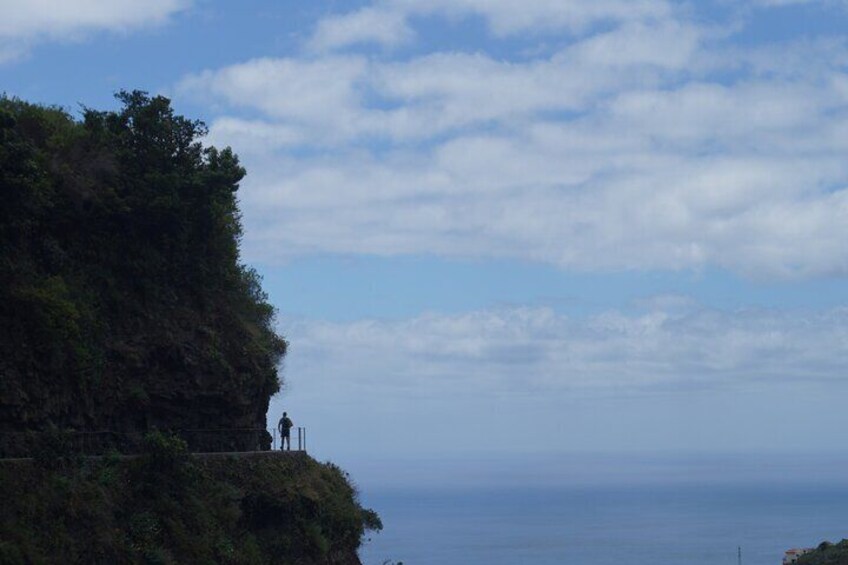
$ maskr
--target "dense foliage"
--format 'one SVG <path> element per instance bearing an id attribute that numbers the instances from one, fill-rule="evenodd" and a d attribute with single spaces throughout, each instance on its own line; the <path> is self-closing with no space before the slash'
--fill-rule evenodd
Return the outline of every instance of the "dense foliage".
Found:
<path id="1" fill-rule="evenodd" d="M 360 508 L 355 491 L 343 473 L 333 465 L 317 463 L 304 454 L 252 453 L 241 456 L 198 457 L 188 454 L 184 444 L 176 438 L 152 432 L 141 457 L 108 456 L 100 459 L 83 459 L 59 452 L 29 461 L 0 462 L 0 534 L 0 563 L 226 563 L 359 564 L 356 552 L 365 529 L 379 529 L 382 525 L 374 512 Z"/>
<path id="2" fill-rule="evenodd" d="M 231 149 L 204 148 L 198 140 L 206 131 L 203 124 L 174 114 L 168 99 L 137 92 L 120 92 L 121 111 L 85 110 L 80 121 L 60 109 L 37 106 L 16 99 L 0 98 L 0 431 L 58 428 L 123 430 L 264 427 L 269 397 L 278 390 L 277 366 L 287 345 L 272 329 L 273 311 L 261 289 L 257 274 L 239 262 L 240 220 L 235 193 L 245 172 Z"/>
<path id="3" fill-rule="evenodd" d="M 0 97 L 0 441 L 0 457 L 12 445 L 33 459 L 0 461 L 0 563 L 359 563 L 356 554 L 363 531 L 382 527 L 375 512 L 361 508 L 347 476 L 332 464 L 319 464 L 303 453 L 245 453 L 238 456 L 190 456 L 207 437 L 226 450 L 253 450 L 268 445 L 265 417 L 271 395 L 279 389 L 277 367 L 287 343 L 273 331 L 273 312 L 256 273 L 239 262 L 240 220 L 235 193 L 245 173 L 231 149 L 204 148 L 198 140 L 206 132 L 204 124 L 175 115 L 167 98 L 122 91 L 120 112 L 85 110 L 80 121 L 60 110 Z M 80 449 L 108 438 L 139 438 L 140 456 L 83 457 Z M 198 444 L 189 446 L 177 436 L 145 431 L 156 430 L 263 430 L 261 435 L 185 434 Z"/>
<path id="4" fill-rule="evenodd" d="M 796 562 L 797 565 L 848 565 L 848 540 L 843 540 L 838 543 L 823 542 L 811 553 L 801 556 Z"/>

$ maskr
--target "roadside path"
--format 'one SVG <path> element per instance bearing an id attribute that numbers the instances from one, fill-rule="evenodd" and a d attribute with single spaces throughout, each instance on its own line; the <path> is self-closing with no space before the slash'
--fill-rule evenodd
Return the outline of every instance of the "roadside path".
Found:
<path id="1" fill-rule="evenodd" d="M 189 452 L 188 455 L 192 457 L 211 458 L 233 457 L 237 458 L 254 457 L 283 456 L 287 457 L 298 456 L 304 456 L 308 453 L 304 450 L 269 450 L 265 451 L 247 451 L 225 452 Z M 0 458 L 0 463 L 8 463 L 34 461 L 34 457 L 28 457 L 22 458 Z M 134 459 L 142 456 L 144 454 L 117 454 L 118 459 Z M 80 458 L 94 460 L 101 459 L 105 457 L 115 457 L 112 455 L 85 455 Z"/>

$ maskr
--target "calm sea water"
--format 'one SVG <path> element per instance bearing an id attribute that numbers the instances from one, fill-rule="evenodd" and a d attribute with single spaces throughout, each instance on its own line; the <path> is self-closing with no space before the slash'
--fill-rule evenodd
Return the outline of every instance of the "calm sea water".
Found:
<path id="1" fill-rule="evenodd" d="M 742 547 L 742 562 L 746 565 L 779 565 L 786 548 L 817 545 L 823 539 L 837 541 L 848 536 L 848 483 L 835 486 L 796 483 L 763 485 L 749 483 L 714 486 L 686 485 L 599 486 L 532 490 L 513 489 L 419 490 L 370 491 L 362 500 L 380 513 L 386 530 L 373 536 L 360 553 L 363 563 L 370 565 L 401 561 L 406 565 L 532 564 L 627 565 L 736 565 L 738 545 Z"/>

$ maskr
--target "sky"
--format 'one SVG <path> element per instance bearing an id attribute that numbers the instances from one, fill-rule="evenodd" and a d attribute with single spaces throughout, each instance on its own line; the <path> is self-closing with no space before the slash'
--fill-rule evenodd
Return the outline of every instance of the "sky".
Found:
<path id="1" fill-rule="evenodd" d="M 848 373 L 848 2 L 841 0 L 378 0 L 372 1 L 0 0 L 0 92 L 78 112 L 83 107 L 114 109 L 117 89 L 140 89 L 170 97 L 178 113 L 207 121 L 209 145 L 232 146 L 249 172 L 239 191 L 244 223 L 243 260 L 260 271 L 290 349 L 282 368 L 284 390 L 271 401 L 270 425 L 286 410 L 297 425 L 307 427 L 310 452 L 350 467 L 365 483 L 396 479 L 397 468 L 421 476 L 467 469 L 470 461 L 554 460 L 590 453 L 594 456 L 689 453 L 701 461 L 712 454 L 846 452 Z"/>

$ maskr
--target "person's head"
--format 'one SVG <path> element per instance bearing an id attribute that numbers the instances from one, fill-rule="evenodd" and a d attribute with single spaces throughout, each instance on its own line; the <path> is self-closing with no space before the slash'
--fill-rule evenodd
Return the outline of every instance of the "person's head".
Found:
<path id="1" fill-rule="evenodd" d="M 285 411 L 283 414 L 284 417 L 288 415 L 287 414 Z"/>

